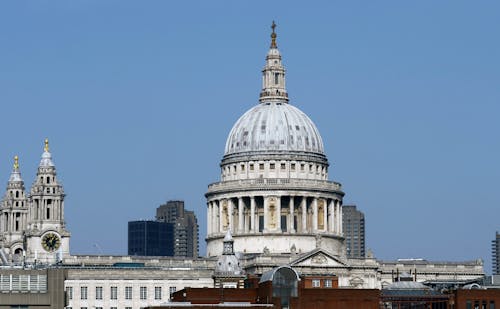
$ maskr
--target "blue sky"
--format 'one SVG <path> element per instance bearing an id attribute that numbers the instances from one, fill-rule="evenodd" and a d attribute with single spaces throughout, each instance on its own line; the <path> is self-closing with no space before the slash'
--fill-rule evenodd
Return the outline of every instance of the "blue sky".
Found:
<path id="1" fill-rule="evenodd" d="M 209 183 L 219 180 L 219 164 L 228 132 L 239 116 L 258 102 L 262 69 L 269 42 L 271 20 L 277 20 L 278 43 L 287 71 L 287 87 L 292 103 L 310 116 L 321 132 L 330 162 L 330 179 L 342 182 L 346 196 L 343 204 L 355 203 L 367 215 L 367 244 L 379 259 L 422 258 L 433 260 L 469 260 L 483 257 L 490 272 L 490 242 L 499 228 L 500 198 L 498 191 L 500 172 L 500 58 L 500 4 L 495 1 L 334 1 L 315 2 L 263 1 L 13 1 L 0 3 L 0 177 L 6 185 L 14 155 L 19 154 L 23 177 L 29 189 L 34 178 L 45 138 L 49 136 L 54 160 L 66 192 L 66 219 L 72 234 L 71 253 L 98 253 L 95 243 L 106 253 L 125 254 L 127 249 L 126 225 L 129 220 L 153 218 L 157 206 L 169 199 L 185 199 L 188 208 L 196 211 L 200 225 L 201 253 L 205 252 L 206 215 L 204 194 Z"/>

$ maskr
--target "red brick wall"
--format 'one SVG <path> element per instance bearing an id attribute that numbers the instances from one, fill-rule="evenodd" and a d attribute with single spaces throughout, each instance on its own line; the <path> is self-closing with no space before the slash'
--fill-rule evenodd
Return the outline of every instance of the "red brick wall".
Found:
<path id="1" fill-rule="evenodd" d="M 257 303 L 257 289 L 227 289 L 205 288 L 185 288 L 185 289 L 178 291 L 173 294 L 173 301 L 178 302 L 190 302 L 194 304 L 214 304 L 224 302 L 244 302 Z"/>
<path id="2" fill-rule="evenodd" d="M 495 308 L 500 308 L 500 289 L 478 290 L 480 289 L 464 290 L 460 289 L 455 291 L 455 295 L 454 300 L 456 309 L 466 309 L 467 300 L 471 301 L 471 308 L 475 308 L 474 306 L 476 302 L 479 304 L 479 308 L 482 308 L 483 302 L 486 302 L 486 308 L 490 309 L 490 302 L 494 300 Z"/>

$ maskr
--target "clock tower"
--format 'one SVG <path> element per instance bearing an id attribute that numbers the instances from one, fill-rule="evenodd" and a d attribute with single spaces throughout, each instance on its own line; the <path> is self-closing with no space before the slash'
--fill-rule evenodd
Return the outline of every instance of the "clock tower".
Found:
<path id="1" fill-rule="evenodd" d="M 30 197 L 30 215 L 28 221 L 28 227 L 25 233 L 26 249 L 26 254 L 27 262 L 48 263 L 54 263 L 69 255 L 69 247 L 70 233 L 66 230 L 64 218 L 64 193 L 63 186 L 57 178 L 55 166 L 52 160 L 52 156 L 49 150 L 49 142 L 46 138 L 44 149 L 35 180 L 31 188 Z"/>

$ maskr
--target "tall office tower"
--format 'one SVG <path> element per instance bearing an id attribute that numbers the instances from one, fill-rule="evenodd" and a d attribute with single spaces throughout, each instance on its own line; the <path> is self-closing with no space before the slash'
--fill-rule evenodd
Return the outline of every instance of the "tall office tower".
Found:
<path id="1" fill-rule="evenodd" d="M 149 220 L 144 220 L 140 221 L 132 221 L 128 222 L 128 255 L 151 256 L 174 256 L 174 224 L 165 222 L 161 222 Z"/>
<path id="2" fill-rule="evenodd" d="M 365 258 L 365 222 L 364 215 L 361 211 L 357 210 L 355 205 L 342 205 L 343 225 L 343 229 L 347 254 L 348 258 Z"/>
<path id="3" fill-rule="evenodd" d="M 493 275 L 500 275 L 500 234 L 497 230 L 495 239 L 492 242 L 492 271 Z"/>
<path id="4" fill-rule="evenodd" d="M 198 226 L 196 217 L 193 211 L 188 211 L 184 209 L 184 201 L 177 200 L 179 201 L 169 201 L 165 204 L 157 208 L 156 220 L 162 222 L 166 222 L 174 224 L 174 256 L 198 257 Z"/>

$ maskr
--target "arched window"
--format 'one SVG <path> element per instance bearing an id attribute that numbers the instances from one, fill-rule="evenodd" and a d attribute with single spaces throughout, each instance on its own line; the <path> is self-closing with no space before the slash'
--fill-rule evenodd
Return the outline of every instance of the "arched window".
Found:
<path id="1" fill-rule="evenodd" d="M 16 195 L 15 193 L 17 199 L 19 196 L 19 191 L 16 190 Z"/>

